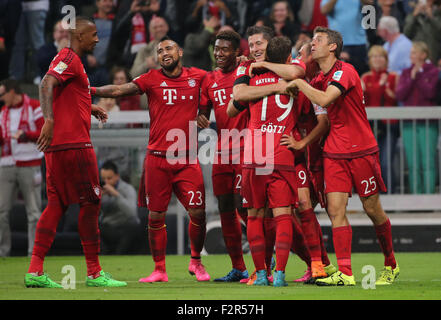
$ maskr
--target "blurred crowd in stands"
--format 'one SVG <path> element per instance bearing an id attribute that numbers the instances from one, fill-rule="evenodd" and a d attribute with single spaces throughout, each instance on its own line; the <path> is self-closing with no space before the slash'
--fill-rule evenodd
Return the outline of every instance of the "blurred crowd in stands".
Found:
<path id="1" fill-rule="evenodd" d="M 293 42 L 293 56 L 297 53 L 300 45 L 311 38 L 313 29 L 317 26 L 327 26 L 342 33 L 345 47 L 342 59 L 351 62 L 361 74 L 369 70 L 367 50 L 374 45 L 383 45 L 390 56 L 389 70 L 399 73 L 405 68 L 410 67 L 410 41 L 424 41 L 429 48 L 431 62 L 441 67 L 441 9 L 439 0 L 292 0 L 281 1 L 261 0 L 59 0 L 0 0 L 0 80 L 8 77 L 37 84 L 48 68 L 50 61 L 60 49 L 68 45 L 68 31 L 64 30 L 60 21 L 73 5 L 76 15 L 92 16 L 95 20 L 100 41 L 93 54 L 89 54 L 83 61 L 92 86 L 99 86 L 113 82 L 129 80 L 151 69 L 159 67 L 154 49 L 158 40 L 167 34 L 184 48 L 184 65 L 210 70 L 214 69 L 213 42 L 215 34 L 221 29 L 233 29 L 244 36 L 248 25 L 266 25 L 272 27 L 277 35 L 287 35 Z M 249 52 L 246 39 L 242 39 L 242 54 L 246 56 Z M 130 104 L 116 105 L 122 110 L 136 108 L 132 100 Z M 385 17 L 394 17 L 398 23 L 398 28 L 389 20 L 381 21 Z"/>

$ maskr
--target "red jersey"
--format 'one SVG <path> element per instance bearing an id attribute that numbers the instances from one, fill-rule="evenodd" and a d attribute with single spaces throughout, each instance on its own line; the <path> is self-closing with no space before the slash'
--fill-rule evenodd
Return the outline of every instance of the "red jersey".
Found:
<path id="1" fill-rule="evenodd" d="M 250 132 L 250 136 L 246 141 L 245 150 L 244 167 L 253 167 L 261 165 L 262 159 L 256 158 L 260 156 L 266 159 L 266 164 L 273 164 L 275 169 L 293 171 L 295 170 L 294 161 L 294 154 L 285 146 L 280 145 L 280 139 L 285 134 L 290 134 L 293 130 L 297 121 L 298 110 L 294 110 L 297 105 L 292 97 L 285 95 L 271 95 L 249 104 L 250 116 L 249 126 Z M 250 81 L 250 86 L 261 86 L 274 84 L 280 80 L 279 76 L 272 72 L 267 72 L 262 74 L 254 76 Z M 266 144 L 271 143 L 272 145 Z"/>
<path id="2" fill-rule="evenodd" d="M 54 88 L 53 99 L 54 128 L 53 139 L 50 146 L 47 151 L 61 150 L 91 147 L 90 135 L 91 119 L 91 105 L 90 84 L 83 65 L 79 56 L 71 48 L 64 48 L 55 57 L 51 63 L 47 74 L 55 77 L 59 81 L 60 85 Z"/>
<path id="3" fill-rule="evenodd" d="M 363 98 L 363 93 L 360 78 L 353 66 L 347 63 L 337 60 L 331 70 L 326 74 L 320 72 L 311 82 L 311 86 L 320 90 L 325 91 L 329 85 L 334 85 L 341 90 L 342 94 L 335 102 L 328 106 L 327 110 L 330 123 L 330 131 L 325 143 L 323 155 L 325 157 L 339 159 L 346 159 L 355 158 L 374 153 L 379 151 L 378 145 L 368 121 Z"/>
<path id="4" fill-rule="evenodd" d="M 172 78 L 165 75 L 161 69 L 155 69 L 132 80 L 147 96 L 149 104 L 150 128 L 148 150 L 162 152 L 166 152 L 169 147 L 176 143 L 176 135 L 170 137 L 175 141 L 167 141 L 167 134 L 172 130 L 182 130 L 186 138 L 186 145 L 178 148 L 190 149 L 189 139 L 190 135 L 189 122 L 196 120 L 199 104 L 201 83 L 207 71 L 196 68 L 187 68 L 183 67 L 181 73 L 178 77 Z"/>
<path id="5" fill-rule="evenodd" d="M 227 114 L 227 110 L 228 104 L 232 97 L 232 90 L 234 82 L 236 78 L 237 68 L 226 74 L 219 69 L 208 73 L 202 82 L 200 106 L 201 109 L 213 107 L 215 115 L 218 138 L 218 151 L 231 153 L 233 142 L 231 139 L 222 139 L 222 134 L 221 130 L 226 129 L 230 130 L 233 129 L 240 131 L 247 128 L 249 117 L 249 112 L 242 112 L 234 118 L 230 118 Z M 233 147 L 243 149 L 243 139 L 241 139 L 239 145 L 239 141 Z M 223 141 L 225 145 L 221 146 Z"/>

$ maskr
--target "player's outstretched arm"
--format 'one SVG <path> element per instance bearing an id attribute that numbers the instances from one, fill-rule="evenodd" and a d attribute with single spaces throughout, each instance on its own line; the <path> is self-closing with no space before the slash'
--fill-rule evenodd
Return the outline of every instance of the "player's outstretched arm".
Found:
<path id="1" fill-rule="evenodd" d="M 296 96 L 298 91 L 298 90 L 302 91 L 305 95 L 312 103 L 320 106 L 326 108 L 336 100 L 343 92 L 337 87 L 333 85 L 329 85 L 326 90 L 327 91 L 322 91 L 314 88 L 305 81 L 301 79 L 296 79 L 288 83 L 286 90 L 289 94 Z"/>
<path id="2" fill-rule="evenodd" d="M 253 73 L 253 71 L 261 69 L 266 69 L 276 74 L 280 77 L 287 81 L 291 81 L 291 80 L 304 78 L 305 74 L 305 70 L 297 65 L 291 64 L 285 64 L 273 63 L 266 61 L 256 62 L 250 65 L 250 73 Z"/>
<path id="3" fill-rule="evenodd" d="M 42 111 L 45 121 L 42 128 L 39 138 L 37 140 L 37 149 L 43 152 L 50 146 L 53 136 L 53 128 L 54 124 L 53 107 L 52 105 L 53 101 L 53 91 L 54 87 L 58 86 L 59 82 L 54 76 L 50 75 L 45 75 L 42 80 L 39 87 L 39 93 L 40 107 Z"/>
<path id="4" fill-rule="evenodd" d="M 261 99 L 267 96 L 275 94 L 282 94 L 286 93 L 287 82 L 281 79 L 278 83 L 269 85 L 259 86 L 250 86 L 246 84 L 238 84 L 233 87 L 233 92 L 234 100 L 243 102 L 247 102 L 256 100 Z"/>
<path id="5" fill-rule="evenodd" d="M 108 85 L 94 88 L 93 87 L 91 91 L 93 95 L 96 95 L 101 97 L 112 98 L 116 98 L 125 96 L 129 96 L 133 95 L 142 94 L 141 90 L 140 89 L 137 85 L 132 82 L 131 82 L 120 85 Z"/>

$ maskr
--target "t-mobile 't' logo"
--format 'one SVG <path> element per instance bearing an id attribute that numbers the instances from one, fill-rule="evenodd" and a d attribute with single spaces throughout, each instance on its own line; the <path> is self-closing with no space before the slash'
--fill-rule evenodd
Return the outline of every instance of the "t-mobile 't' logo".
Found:
<path id="1" fill-rule="evenodd" d="M 220 107 L 221 106 L 225 104 L 225 101 L 227 98 L 225 94 L 225 89 L 222 89 L 214 91 L 215 101 L 219 102 Z"/>
<path id="2" fill-rule="evenodd" d="M 177 99 L 177 90 L 175 89 L 163 89 L 163 99 L 166 100 L 167 100 L 166 105 L 171 105 L 175 104 L 172 101 Z"/>

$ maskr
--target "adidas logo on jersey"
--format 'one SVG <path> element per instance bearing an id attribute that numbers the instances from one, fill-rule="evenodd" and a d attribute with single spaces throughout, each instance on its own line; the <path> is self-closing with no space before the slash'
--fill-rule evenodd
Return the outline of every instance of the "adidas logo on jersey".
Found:
<path id="1" fill-rule="evenodd" d="M 210 88 L 214 88 L 218 87 L 217 83 L 214 83 L 212 87 Z"/>
<path id="2" fill-rule="evenodd" d="M 166 82 L 164 81 L 159 85 L 162 87 L 167 87 L 168 86 Z"/>

